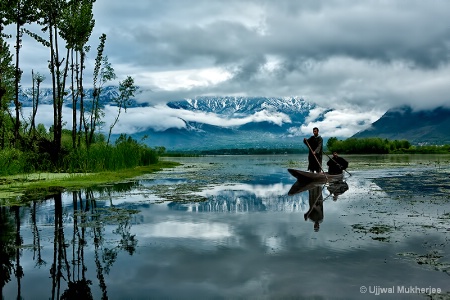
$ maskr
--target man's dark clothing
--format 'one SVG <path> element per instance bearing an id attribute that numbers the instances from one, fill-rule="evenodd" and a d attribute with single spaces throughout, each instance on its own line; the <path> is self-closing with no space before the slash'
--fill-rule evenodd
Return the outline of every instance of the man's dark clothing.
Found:
<path id="1" fill-rule="evenodd" d="M 315 172 L 320 172 L 322 169 L 321 164 L 322 166 L 322 154 L 323 140 L 321 136 L 317 136 L 316 138 L 314 135 L 307 139 L 307 143 L 308 143 L 311 149 L 309 150 L 308 161 L 308 170 L 312 172 L 317 171 Z M 314 152 L 315 150 L 315 155 L 312 153 L 311 148 Z"/>
<path id="2" fill-rule="evenodd" d="M 327 163 L 328 167 L 328 173 L 331 174 L 341 174 L 343 170 L 345 170 L 348 166 L 348 162 L 343 158 L 338 156 L 336 157 L 333 156 Z"/>

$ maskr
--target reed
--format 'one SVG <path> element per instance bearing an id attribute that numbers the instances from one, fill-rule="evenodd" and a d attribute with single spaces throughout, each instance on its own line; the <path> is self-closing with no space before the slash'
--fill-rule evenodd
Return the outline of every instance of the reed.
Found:
<path id="1" fill-rule="evenodd" d="M 73 150 L 66 158 L 64 162 L 65 168 L 71 172 L 90 172 L 113 171 L 140 166 L 144 166 L 157 163 L 159 159 L 158 154 L 155 150 L 143 145 L 133 142 L 122 142 L 112 146 L 102 142 L 93 144 L 88 148 Z"/>
<path id="2" fill-rule="evenodd" d="M 65 146 L 63 152 L 61 161 L 56 169 L 52 162 L 48 152 L 30 151 L 22 151 L 14 148 L 0 150 L 0 175 L 4 176 L 8 175 L 23 174 L 35 172 L 68 172 L 72 173 L 83 172 L 91 172 L 114 171 L 141 166 L 146 166 L 151 164 L 155 164 L 159 161 L 160 149 L 153 149 L 145 145 L 138 142 L 130 137 L 119 138 L 114 145 L 109 145 L 102 140 L 94 143 L 88 148 L 84 145 L 76 149 Z"/>

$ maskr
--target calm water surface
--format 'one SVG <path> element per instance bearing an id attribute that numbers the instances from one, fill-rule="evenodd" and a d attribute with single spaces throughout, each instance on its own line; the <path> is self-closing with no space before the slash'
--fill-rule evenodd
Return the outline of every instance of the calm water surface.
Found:
<path id="1" fill-rule="evenodd" d="M 1 290 L 3 299 L 83 299 L 273 299 L 428 299 L 432 296 L 450 297 L 450 156 L 348 156 L 350 167 L 343 183 L 313 186 L 311 190 L 295 190 L 295 179 L 287 172 L 287 168 L 306 169 L 306 155 L 288 155 L 283 156 L 234 156 L 169 159 L 181 162 L 182 166 L 111 186 L 104 186 L 97 189 L 65 193 L 22 207 L 1 207 Z M 309 208 L 315 205 L 317 209 L 308 215 Z"/>

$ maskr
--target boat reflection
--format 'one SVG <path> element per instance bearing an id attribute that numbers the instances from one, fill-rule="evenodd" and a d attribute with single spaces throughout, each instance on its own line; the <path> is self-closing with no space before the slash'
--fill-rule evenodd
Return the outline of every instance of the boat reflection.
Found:
<path id="1" fill-rule="evenodd" d="M 345 181 L 341 180 L 336 180 L 330 182 L 326 184 L 312 181 L 308 182 L 298 181 L 294 183 L 288 193 L 288 195 L 292 196 L 298 194 L 308 191 L 308 201 L 309 207 L 307 211 L 304 215 L 305 221 L 311 220 L 314 224 L 314 231 L 319 231 L 320 225 L 323 221 L 324 217 L 324 212 L 323 201 L 332 196 L 333 201 L 337 201 L 339 195 L 341 195 L 349 189 L 348 185 Z M 324 199 L 323 195 L 323 190 L 326 189 L 329 193 Z"/>

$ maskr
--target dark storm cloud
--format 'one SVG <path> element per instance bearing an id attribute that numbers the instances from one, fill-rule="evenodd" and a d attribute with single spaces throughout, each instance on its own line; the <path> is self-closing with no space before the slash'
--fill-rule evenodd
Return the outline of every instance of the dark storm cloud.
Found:
<path id="1" fill-rule="evenodd" d="M 173 5 L 172 9 L 156 6 L 153 10 L 149 7 L 148 23 L 137 18 L 135 22 L 117 30 L 129 36 L 130 48 L 142 56 L 144 61 L 147 52 L 147 62 L 155 64 L 188 64 L 197 61 L 199 57 L 207 57 L 217 64 L 224 64 L 258 55 L 278 55 L 286 60 L 307 58 L 321 60 L 336 56 L 344 56 L 366 60 L 376 60 L 387 63 L 397 60 L 405 61 L 422 68 L 435 68 L 449 60 L 450 38 L 450 29 L 447 24 L 449 4 L 443 1 L 420 2 L 414 1 L 396 1 L 392 2 L 372 1 L 360 3 L 337 1 L 327 5 L 298 5 L 293 1 L 283 1 L 280 5 L 267 1 L 251 1 L 239 6 L 237 2 L 231 1 L 234 5 L 227 5 L 220 1 L 213 3 L 200 1 L 198 5 L 203 5 L 203 11 L 187 9 L 185 4 L 170 0 L 167 5 Z M 260 20 L 261 24 L 243 14 L 241 19 L 226 15 L 233 9 L 256 8 L 261 8 Z M 162 14 L 155 18 L 155 14 L 149 12 L 160 8 Z M 180 14 L 182 11 L 193 12 L 193 16 Z M 217 8 L 218 3 L 222 3 L 224 8 L 221 12 Z M 180 19 L 171 19 L 172 14 Z"/>

